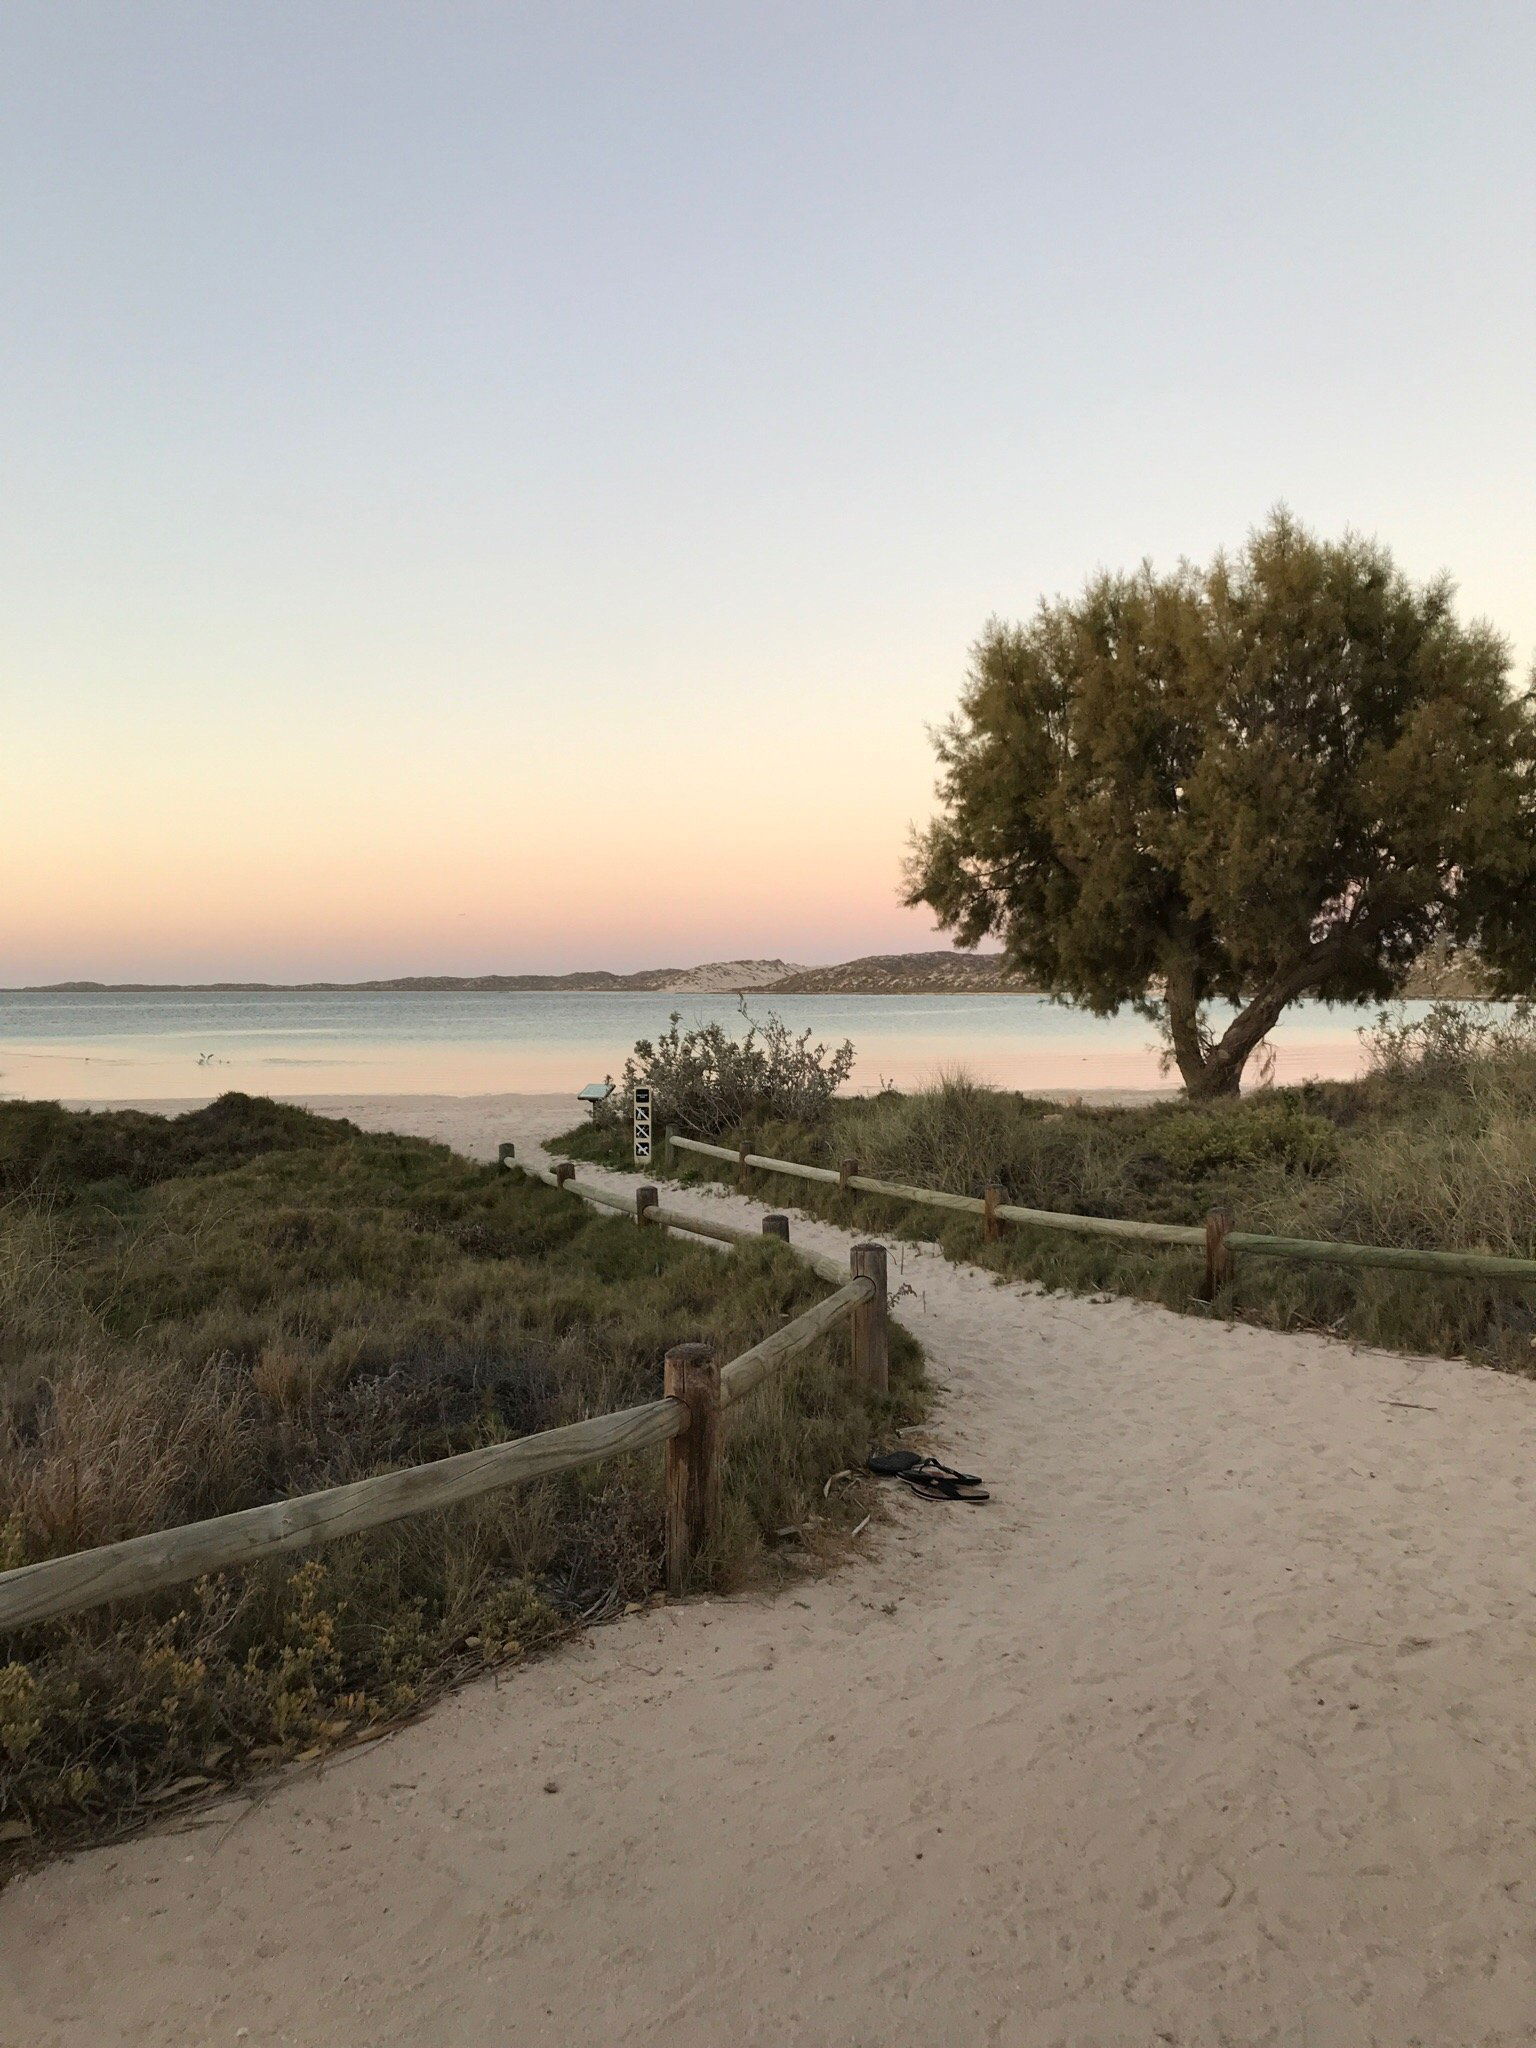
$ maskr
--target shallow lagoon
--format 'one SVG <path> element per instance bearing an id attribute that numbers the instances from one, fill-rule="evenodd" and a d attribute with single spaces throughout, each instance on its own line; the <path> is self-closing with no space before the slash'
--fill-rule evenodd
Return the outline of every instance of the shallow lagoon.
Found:
<path id="1" fill-rule="evenodd" d="M 674 1008 L 688 1024 L 713 1019 L 742 1023 L 733 997 L 657 994 L 8 992 L 0 994 L 0 1095 L 85 1101 L 200 1097 L 230 1088 L 279 1095 L 570 1091 L 619 1068 L 635 1039 L 663 1031 Z M 1131 1013 L 1103 1021 L 1030 995 L 785 996 L 747 998 L 754 1016 L 775 1008 L 795 1031 L 806 1027 L 831 1042 L 851 1037 L 859 1053 L 853 1087 L 870 1091 L 886 1080 L 907 1088 L 952 1065 L 1011 1088 L 1096 1091 L 1166 1087 L 1153 1029 Z M 1373 1010 L 1304 1002 L 1289 1012 L 1274 1035 L 1277 1081 L 1350 1076 L 1362 1065 L 1360 1030 L 1374 1020 Z"/>

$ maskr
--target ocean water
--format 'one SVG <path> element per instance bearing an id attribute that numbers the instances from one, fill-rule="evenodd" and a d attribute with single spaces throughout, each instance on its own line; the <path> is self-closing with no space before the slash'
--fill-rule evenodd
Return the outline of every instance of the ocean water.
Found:
<path id="1" fill-rule="evenodd" d="M 656 994 L 331 993 L 2 993 L 0 997 L 0 1096 L 87 1102 L 204 1097 L 229 1089 L 293 1098 L 341 1094 L 571 1092 L 620 1068 L 635 1039 L 659 1034 L 675 1008 L 687 1024 L 716 1019 L 743 1027 L 734 998 Z M 755 1017 L 775 1009 L 795 1031 L 807 1027 L 830 1043 L 852 1038 L 857 1051 L 854 1089 L 916 1085 L 944 1067 L 962 1066 L 982 1079 L 1010 1087 L 1093 1091 L 1167 1086 L 1152 1029 L 1132 1014 L 1103 1021 L 1029 995 L 749 997 Z M 1362 1066 L 1361 1029 L 1374 1019 L 1372 1011 L 1307 1003 L 1295 1006 L 1274 1034 L 1277 1080 L 1350 1076 Z"/>

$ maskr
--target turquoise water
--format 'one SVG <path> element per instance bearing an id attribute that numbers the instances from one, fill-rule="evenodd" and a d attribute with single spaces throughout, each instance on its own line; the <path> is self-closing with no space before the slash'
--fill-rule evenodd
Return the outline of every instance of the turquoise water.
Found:
<path id="1" fill-rule="evenodd" d="M 283 1096 L 420 1093 L 569 1092 L 618 1069 L 636 1038 L 658 1034 L 675 1008 L 688 1024 L 713 1019 L 741 1024 L 735 998 L 710 996 L 450 993 L 58 994 L 0 993 L 0 1095 L 85 1101 L 204 1096 L 229 1088 Z M 858 1051 L 854 1087 L 913 1086 L 943 1067 L 959 1065 L 1002 1086 L 1089 1090 L 1165 1086 L 1151 1027 L 1133 1015 L 1102 1021 L 1030 996 L 934 996 L 783 996 L 770 1001 L 789 1025 L 834 1042 L 851 1037 Z M 1359 1033 L 1373 1012 L 1302 1003 L 1275 1032 L 1278 1081 L 1352 1074 L 1361 1064 Z M 767 1014 L 770 998 L 748 998 L 755 1015 Z"/>

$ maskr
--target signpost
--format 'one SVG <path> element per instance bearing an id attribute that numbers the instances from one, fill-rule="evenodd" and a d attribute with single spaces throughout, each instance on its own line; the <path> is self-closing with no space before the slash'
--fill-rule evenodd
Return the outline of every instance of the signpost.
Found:
<path id="1" fill-rule="evenodd" d="M 652 1149 L 652 1089 L 645 1084 L 633 1087 L 633 1132 L 634 1158 L 637 1166 L 649 1163 Z"/>

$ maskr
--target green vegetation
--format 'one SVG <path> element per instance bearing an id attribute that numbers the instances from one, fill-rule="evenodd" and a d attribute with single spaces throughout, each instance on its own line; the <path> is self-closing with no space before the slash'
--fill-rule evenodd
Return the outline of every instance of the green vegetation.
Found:
<path id="1" fill-rule="evenodd" d="M 1402 994 L 1426 948 L 1470 948 L 1490 994 L 1522 993 L 1536 981 L 1536 693 L 1511 689 L 1509 648 L 1487 625 L 1458 623 L 1448 580 L 1413 586 L 1383 547 L 1356 537 L 1323 543 L 1281 511 L 1233 559 L 1096 578 L 1078 599 L 1043 602 L 1027 625 L 990 624 L 977 646 L 959 713 L 938 739 L 943 813 L 916 845 L 907 900 L 931 906 L 964 946 L 1000 938 L 1007 966 L 1029 983 L 1106 1016 L 1130 1004 L 1158 1023 L 1190 1097 L 1237 1096 L 1246 1064 L 1288 1005 L 1304 995 L 1351 1003 Z M 1239 1011 L 1219 1038 L 1209 1026 L 1206 1005 L 1223 998 Z"/>
<path id="2" fill-rule="evenodd" d="M 8 1567 L 435 1458 L 657 1397 L 668 1345 L 705 1338 L 730 1357 L 826 1293 L 798 1262 L 765 1246 L 724 1255 L 594 1215 L 574 1198 L 415 1140 L 377 1136 L 264 1101 L 230 1096 L 175 1122 L 138 1114 L 69 1114 L 52 1105 L 0 1104 L 0 1565 Z M 0 1844 L 8 1855 L 119 1828 L 262 1766 L 376 1732 L 461 1675 L 538 1650 L 576 1625 L 654 1595 L 661 1579 L 660 1457 L 640 1455 L 377 1532 L 145 1601 L 32 1628 L 0 1643 Z M 751 1397 L 731 1419 L 723 1535 L 699 1582 L 726 1586 L 771 1556 L 764 1533 L 802 1524 L 811 1551 L 860 1507 L 858 1489 L 822 1502 L 826 1475 L 861 1456 L 874 1430 L 919 1412 L 917 1347 L 893 1332 L 897 1394 L 875 1414 L 849 1384 L 843 1331 Z"/>
<path id="3" fill-rule="evenodd" d="M 1179 1101 L 1126 1109 L 1078 1108 L 990 1089 L 957 1075 L 919 1093 L 839 1100 L 827 1125 L 812 1130 L 764 1120 L 734 1133 L 758 1153 L 829 1166 L 851 1156 L 873 1177 L 976 1195 L 994 1181 L 1019 1205 L 1089 1215 L 1200 1225 L 1212 1205 L 1230 1204 L 1239 1228 L 1260 1233 L 1435 1248 L 1468 1248 L 1527 1258 L 1536 1254 L 1536 1021 L 1526 1009 L 1505 1020 L 1468 1006 L 1440 1005 L 1418 1025 L 1384 1023 L 1372 1042 L 1373 1068 L 1360 1082 L 1312 1084 L 1203 1105 Z M 1243 1255 L 1221 1312 L 1280 1327 L 1318 1328 L 1375 1345 L 1470 1356 L 1510 1370 L 1536 1372 L 1536 1298 L 1506 1286 L 1290 1263 Z M 979 1221 L 796 1180 L 753 1175 L 764 1196 L 847 1224 L 940 1243 L 948 1254 L 1056 1288 L 1107 1289 L 1206 1312 L 1194 1299 L 1203 1268 L 1195 1255 L 1011 1226 L 1001 1244 L 984 1244 Z M 622 1160 L 623 1133 L 581 1129 L 563 1142 L 571 1155 Z M 732 1168 L 678 1154 L 682 1178 L 734 1178 Z"/>
<path id="4" fill-rule="evenodd" d="M 651 1088 L 654 1125 L 658 1130 L 670 1123 L 697 1136 L 710 1136 L 753 1116 L 766 1115 L 805 1127 L 819 1127 L 829 1116 L 836 1092 L 850 1077 L 855 1057 L 851 1040 L 830 1051 L 824 1043 L 812 1043 L 809 1029 L 795 1036 L 776 1013 L 759 1022 L 752 1019 L 742 998 L 746 1030 L 737 1037 L 715 1022 L 682 1031 L 680 1012 L 671 1013 L 668 1030 L 655 1040 L 639 1040 L 625 1064 L 619 1089 L 597 1112 L 597 1120 L 612 1128 L 631 1127 L 634 1088 L 643 1083 Z"/>

